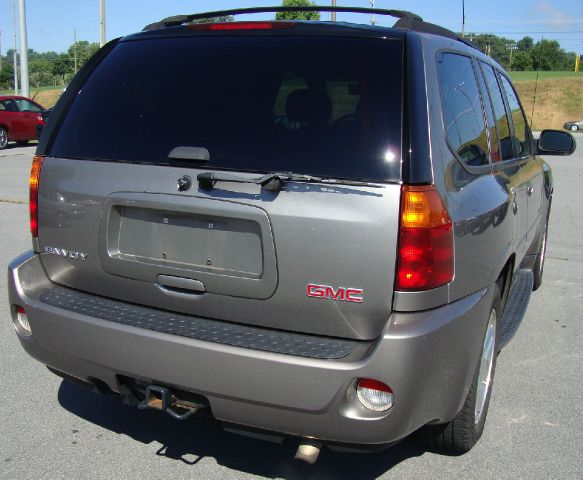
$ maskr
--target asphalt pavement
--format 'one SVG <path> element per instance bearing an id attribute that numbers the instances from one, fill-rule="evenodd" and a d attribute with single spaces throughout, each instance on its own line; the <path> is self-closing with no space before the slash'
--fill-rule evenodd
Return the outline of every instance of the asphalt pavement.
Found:
<path id="1" fill-rule="evenodd" d="M 548 157 L 554 173 L 555 189 L 543 286 L 533 294 L 525 320 L 515 337 L 499 357 L 488 419 L 482 439 L 470 453 L 460 456 L 450 456 L 426 450 L 409 439 L 386 451 L 368 454 L 351 454 L 323 451 L 316 465 L 310 466 L 293 461 L 293 447 L 240 437 L 223 431 L 217 422 L 204 418 L 178 422 L 163 414 L 135 409 L 121 404 L 116 398 L 96 395 L 59 379 L 23 352 L 10 322 L 6 290 L 6 274 L 0 275 L 0 479 L 125 479 L 190 478 L 375 479 L 583 479 L 583 134 L 576 134 L 580 149 L 571 157 Z M 8 261 L 32 246 L 28 229 L 27 184 L 33 147 L 15 148 L 0 151 L 0 271 L 5 272 Z"/>

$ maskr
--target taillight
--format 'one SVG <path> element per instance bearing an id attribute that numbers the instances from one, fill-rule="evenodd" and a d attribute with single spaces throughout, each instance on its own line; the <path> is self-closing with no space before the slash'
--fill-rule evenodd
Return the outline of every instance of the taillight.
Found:
<path id="1" fill-rule="evenodd" d="M 210 31 L 221 31 L 244 30 L 266 30 L 290 28 L 294 26 L 294 22 L 281 22 L 251 21 L 246 22 L 231 22 L 219 23 L 197 24 L 192 24 L 188 26 L 188 30 L 199 31 L 203 30 Z"/>
<path id="2" fill-rule="evenodd" d="M 43 158 L 42 156 L 35 156 L 33 159 L 29 181 L 29 201 L 30 223 L 30 229 L 33 237 L 38 237 L 38 195 L 39 181 Z"/>
<path id="3" fill-rule="evenodd" d="M 434 186 L 402 186 L 396 285 L 396 290 L 428 290 L 444 285 L 452 281 L 454 272 L 453 232 L 452 223 L 439 194 Z"/>

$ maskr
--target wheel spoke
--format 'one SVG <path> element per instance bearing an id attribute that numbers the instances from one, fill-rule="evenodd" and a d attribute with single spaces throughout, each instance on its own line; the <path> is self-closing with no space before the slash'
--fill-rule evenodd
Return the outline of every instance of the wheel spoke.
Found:
<path id="1" fill-rule="evenodd" d="M 474 416 L 474 420 L 477 425 L 480 422 L 483 412 L 491 382 L 491 375 L 494 356 L 496 329 L 496 311 L 492 308 L 489 318 L 483 345 L 482 354 L 480 361 L 480 368 L 478 374 L 478 380 Z"/>

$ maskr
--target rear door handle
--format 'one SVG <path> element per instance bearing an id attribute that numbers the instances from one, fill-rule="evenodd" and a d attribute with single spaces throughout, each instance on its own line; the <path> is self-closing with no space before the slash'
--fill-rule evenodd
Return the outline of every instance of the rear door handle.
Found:
<path id="1" fill-rule="evenodd" d="M 533 194 L 534 190 L 533 184 L 529 183 L 527 185 L 527 192 L 528 196 L 531 196 Z"/>
<path id="2" fill-rule="evenodd" d="M 158 285 L 164 288 L 176 291 L 177 290 L 185 291 L 184 293 L 192 292 L 193 294 L 200 293 L 205 293 L 206 291 L 205 285 L 200 281 L 193 279 L 183 277 L 179 277 L 164 275 L 157 275 L 157 281 Z"/>

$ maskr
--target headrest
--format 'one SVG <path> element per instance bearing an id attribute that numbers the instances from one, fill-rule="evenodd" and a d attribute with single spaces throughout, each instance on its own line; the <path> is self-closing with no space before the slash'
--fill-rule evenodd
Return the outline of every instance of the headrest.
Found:
<path id="1" fill-rule="evenodd" d="M 298 122 L 306 126 L 323 126 L 328 124 L 332 113 L 332 105 L 328 95 L 324 92 L 316 92 L 306 89 L 292 91 L 288 96 L 286 102 L 286 115 L 291 122 Z"/>

